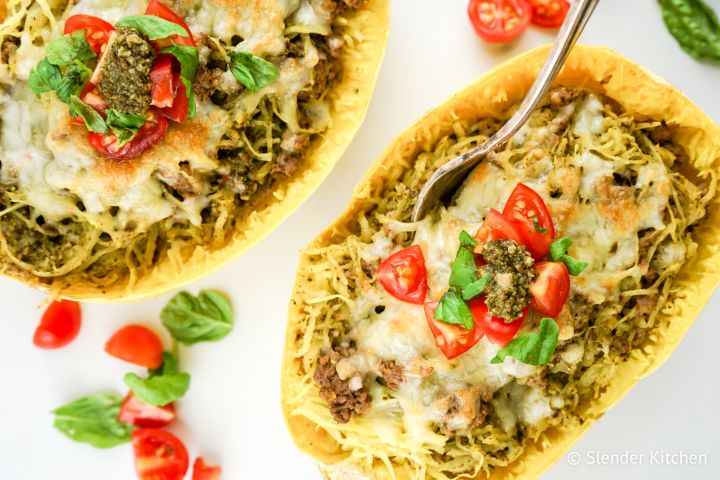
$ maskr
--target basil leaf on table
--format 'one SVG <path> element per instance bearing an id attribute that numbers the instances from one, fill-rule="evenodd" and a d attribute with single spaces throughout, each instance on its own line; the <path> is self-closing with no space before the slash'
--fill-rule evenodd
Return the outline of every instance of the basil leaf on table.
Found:
<path id="1" fill-rule="evenodd" d="M 79 96 L 82 90 L 92 74 L 92 71 L 84 65 L 80 64 L 76 64 L 69 68 L 56 87 L 56 93 L 59 99 L 65 103 L 70 104 L 71 98 L 73 96 Z M 77 112 L 70 112 L 74 114 Z"/>
<path id="2" fill-rule="evenodd" d="M 275 81 L 280 76 L 280 72 L 277 66 L 270 62 L 262 58 L 247 52 L 236 51 L 229 53 L 231 61 L 230 66 L 230 70 L 235 78 L 242 84 L 253 92 L 255 92 Z"/>
<path id="3" fill-rule="evenodd" d="M 515 357 L 518 361 L 529 365 L 538 366 L 545 365 L 550 359 L 556 348 L 559 332 L 559 327 L 556 321 L 547 317 L 543 317 L 540 324 L 539 331 L 527 333 L 518 336 L 513 339 L 502 349 L 501 349 L 491 361 L 492 364 L 502 363 L 507 356 Z"/>
<path id="4" fill-rule="evenodd" d="M 131 437 L 132 427 L 117 420 L 123 398 L 113 394 L 95 394 L 74 401 L 60 407 L 53 411 L 55 416 L 54 427 L 75 441 L 89 444 L 98 448 L 110 448 L 130 441 Z"/>
<path id="5" fill-rule="evenodd" d="M 125 383 L 140 400 L 151 405 L 158 406 L 164 406 L 183 397 L 189 388 L 190 384 L 190 374 L 183 372 L 181 373 L 174 373 L 157 375 L 146 378 L 142 378 L 134 373 L 127 373 L 123 379 Z"/>
<path id="6" fill-rule="evenodd" d="M 125 27 L 134 28 L 146 36 L 151 40 L 156 40 L 166 38 L 175 35 L 179 35 L 183 37 L 188 37 L 188 33 L 182 26 L 159 17 L 152 15 L 140 15 L 136 16 L 128 16 L 116 23 L 116 27 Z"/>
<path id="7" fill-rule="evenodd" d="M 690 55 L 698 59 L 720 61 L 720 26 L 716 12 L 702 0 L 659 0 L 665 25 L 683 50 Z"/>
<path id="8" fill-rule="evenodd" d="M 90 46 L 85 37 L 84 31 L 78 30 L 68 35 L 65 35 L 55 40 L 48 45 L 46 53 L 47 55 L 47 61 L 51 64 L 59 66 L 70 66 L 77 62 L 84 63 L 94 59 L 97 55 Z"/>
<path id="9" fill-rule="evenodd" d="M 218 291 L 204 290 L 196 297 L 186 292 L 181 292 L 174 296 L 161 312 L 160 316 L 163 324 L 177 341 L 186 344 L 192 344 L 203 341 L 216 341 L 222 339 L 231 331 L 233 324 L 233 318 L 232 305 L 226 296 Z"/>
<path id="10" fill-rule="evenodd" d="M 188 100 L 188 117 L 193 118 L 196 112 L 195 95 L 192 86 L 196 76 L 199 63 L 199 54 L 197 48 L 190 46 L 173 45 L 158 52 L 161 54 L 165 53 L 172 54 L 177 59 L 181 66 L 180 78 L 185 90 Z"/>
<path id="11" fill-rule="evenodd" d="M 550 247 L 551 258 L 555 261 L 559 261 L 564 263 L 568 269 L 570 275 L 575 276 L 579 275 L 588 265 L 588 263 L 577 260 L 567 254 L 567 250 L 573 243 L 571 239 L 567 237 L 561 237 L 553 242 Z"/>
<path id="12" fill-rule="evenodd" d="M 469 308 L 455 288 L 450 288 L 443 296 L 438 304 L 434 314 L 434 318 L 447 324 L 458 325 L 467 329 L 472 329 L 474 325 L 474 319 Z"/>
<path id="13" fill-rule="evenodd" d="M 43 93 L 55 90 L 63 78 L 58 67 L 50 63 L 47 59 L 43 59 L 31 71 L 29 76 L 28 83 L 35 95 L 39 96 Z"/>
<path id="14" fill-rule="evenodd" d="M 70 106 L 83 120 L 88 130 L 100 134 L 105 134 L 109 133 L 108 127 L 101 115 L 93 108 L 85 103 L 76 96 L 72 95 L 70 101 Z"/>

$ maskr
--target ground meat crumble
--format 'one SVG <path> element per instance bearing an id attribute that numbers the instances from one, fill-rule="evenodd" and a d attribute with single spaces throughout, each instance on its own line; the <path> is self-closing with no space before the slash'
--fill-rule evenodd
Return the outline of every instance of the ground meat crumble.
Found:
<path id="1" fill-rule="evenodd" d="M 346 380 L 341 379 L 336 369 L 337 362 L 342 357 L 337 351 L 331 351 L 320 356 L 313 378 L 320 389 L 320 397 L 327 402 L 331 413 L 335 421 L 339 423 L 347 423 L 353 415 L 361 415 L 369 411 L 371 398 L 359 375 Z"/>

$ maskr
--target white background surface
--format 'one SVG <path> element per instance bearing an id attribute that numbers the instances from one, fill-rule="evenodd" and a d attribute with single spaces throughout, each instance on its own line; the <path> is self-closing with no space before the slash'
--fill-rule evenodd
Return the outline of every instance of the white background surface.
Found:
<path id="1" fill-rule="evenodd" d="M 279 404 L 280 365 L 283 346 L 287 304 L 299 250 L 338 215 L 349 200 L 352 187 L 389 142 L 424 113 L 500 61 L 552 40 L 552 33 L 530 28 L 518 42 L 504 47 L 488 47 L 475 38 L 465 14 L 466 0 L 396 0 L 392 8 L 392 26 L 387 53 L 367 120 L 348 151 L 329 178 L 299 210 L 258 247 L 219 272 L 187 288 L 195 294 L 200 287 L 222 288 L 232 296 L 236 310 L 236 326 L 231 335 L 219 343 L 198 345 L 182 350 L 181 363 L 192 375 L 192 386 L 179 405 L 179 420 L 172 429 L 184 439 L 192 456 L 203 455 L 208 462 L 222 464 L 225 480 L 266 479 L 320 479 L 314 464 L 296 450 L 284 427 Z M 2 278 L 0 282 L 0 355 L 1 375 L 0 426 L 0 480 L 34 479 L 121 480 L 135 479 L 130 445 L 102 451 L 70 441 L 52 428 L 51 409 L 83 395 L 101 391 L 126 392 L 121 377 L 134 368 L 103 353 L 104 342 L 119 327 L 130 322 L 152 324 L 159 331 L 158 313 L 169 297 L 131 305 L 84 305 L 84 324 L 77 341 L 59 351 L 41 351 L 30 343 L 44 295 Z M 720 336 L 720 297 L 714 296 L 681 345 L 660 371 L 640 382 L 621 404 L 614 408 L 572 449 L 580 455 L 580 466 L 571 466 L 565 457 L 546 473 L 543 479 L 676 479 L 685 476 L 698 480 L 720 478 L 720 416 L 717 411 L 720 386 L 717 347 Z M 603 0 L 582 39 L 585 43 L 610 46 L 674 83 L 718 122 L 720 118 L 720 67 L 698 63 L 683 53 L 663 27 L 655 0 Z M 706 466 L 666 466 L 650 464 L 651 450 L 705 454 L 709 460 Z M 587 464 L 596 453 L 616 454 L 627 452 L 645 455 L 642 466 L 600 466 Z M 720 12 L 720 0 L 710 0 L 711 5 Z"/>

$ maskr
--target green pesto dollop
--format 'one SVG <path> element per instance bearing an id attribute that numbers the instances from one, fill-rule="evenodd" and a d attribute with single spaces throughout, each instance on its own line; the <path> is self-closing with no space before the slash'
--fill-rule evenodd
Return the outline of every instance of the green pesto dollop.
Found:
<path id="1" fill-rule="evenodd" d="M 482 254 L 486 264 L 483 268 L 485 274 L 489 273 L 491 278 L 486 287 L 486 303 L 491 314 L 502 318 L 508 322 L 518 318 L 530 302 L 529 287 L 535 278 L 534 261 L 526 247 L 511 240 L 493 240 L 483 245 Z"/>

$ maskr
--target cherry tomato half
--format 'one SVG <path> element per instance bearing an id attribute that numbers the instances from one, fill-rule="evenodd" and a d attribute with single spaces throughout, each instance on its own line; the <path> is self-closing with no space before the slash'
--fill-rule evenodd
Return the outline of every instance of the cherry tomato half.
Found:
<path id="1" fill-rule="evenodd" d="M 537 26 L 549 28 L 556 28 L 562 25 L 565 18 L 570 7 L 569 3 L 565 0 L 527 0 L 531 10 L 531 22 Z"/>
<path id="2" fill-rule="evenodd" d="M 535 259 L 541 258 L 548 254 L 555 235 L 555 231 L 552 219 L 545 203 L 540 195 L 522 183 L 518 183 L 506 203 L 503 213 L 506 217 L 516 222 L 525 240 L 525 244 Z"/>
<path id="3" fill-rule="evenodd" d="M 156 42 L 158 50 L 173 44 L 188 46 L 195 46 L 196 44 L 191 31 L 183 19 L 172 10 L 157 0 L 151 0 L 146 9 L 145 14 L 159 17 L 171 22 L 179 25 L 185 29 L 189 36 L 185 37 L 180 35 L 173 35 L 165 39 Z"/>
<path id="4" fill-rule="evenodd" d="M 492 342 L 505 346 L 516 334 L 524 322 L 527 315 L 528 309 L 526 308 L 518 319 L 508 322 L 499 317 L 493 316 L 489 313 L 484 297 L 480 297 L 470 301 L 468 305 L 475 321 L 476 328 L 480 329 Z"/>
<path id="5" fill-rule="evenodd" d="M 483 336 L 483 331 L 479 328 L 479 324 L 475 320 L 473 329 L 466 329 L 462 327 L 445 323 L 434 318 L 434 313 L 437 306 L 438 302 L 429 302 L 424 304 L 424 309 L 427 321 L 431 331 L 435 339 L 436 344 L 448 359 L 454 358 L 472 348 Z"/>
<path id="6" fill-rule="evenodd" d="M 490 209 L 483 222 L 475 235 L 478 245 L 474 250 L 478 253 L 482 253 L 482 245 L 492 240 L 512 240 L 519 244 L 524 244 L 524 238 L 521 234 L 518 228 L 518 224 L 494 209 Z"/>
<path id="7" fill-rule="evenodd" d="M 527 27 L 530 21 L 531 12 L 526 0 L 470 0 L 468 7 L 468 15 L 477 35 L 487 42 L 500 43 L 511 41 L 518 37 Z"/>
<path id="8" fill-rule="evenodd" d="M 118 418 L 121 422 L 143 428 L 156 428 L 163 427 L 171 423 L 175 418 L 175 406 L 171 403 L 161 407 L 151 405 L 143 402 L 130 392 L 122 402 Z"/>
<path id="9" fill-rule="evenodd" d="M 66 21 L 64 27 L 64 33 L 69 34 L 78 30 L 84 30 L 86 39 L 93 51 L 100 55 L 109 39 L 110 33 L 115 31 L 115 27 L 106 21 L 94 16 L 81 14 L 70 16 Z"/>
<path id="10" fill-rule="evenodd" d="M 570 284 L 570 278 L 568 270 L 564 263 L 560 262 L 540 262 L 535 265 L 537 276 L 535 280 L 531 285 L 529 290 L 532 296 L 531 307 L 544 315 L 554 318 L 559 314 L 566 302 L 569 294 Z"/>
<path id="11" fill-rule="evenodd" d="M 163 346 L 157 335 L 151 330 L 146 327 L 139 325 L 129 325 L 118 330 L 106 343 L 105 350 L 108 354 L 125 361 L 148 368 L 159 368 L 163 362 L 162 356 L 163 350 Z"/>
<path id="12" fill-rule="evenodd" d="M 176 436 L 164 430 L 153 428 L 137 429 L 132 432 L 132 441 L 135 457 L 135 464 L 137 473 L 140 480 L 182 480 L 188 469 L 189 462 L 186 447 Z"/>
<path id="13" fill-rule="evenodd" d="M 164 54 L 159 56 L 149 75 L 151 82 L 151 105 L 161 108 L 172 107 L 175 89 L 173 70 L 172 57 Z"/>
<path id="14" fill-rule="evenodd" d="M 40 348 L 49 349 L 53 349 L 62 347 L 68 344 L 75 339 L 80 329 L 81 323 L 81 311 L 80 304 L 76 302 L 68 300 L 59 300 L 51 303 L 44 313 L 38 326 L 35 331 L 33 338 L 34 345 Z"/>
<path id="15" fill-rule="evenodd" d="M 218 466 L 206 466 L 202 457 L 198 457 L 195 461 L 193 465 L 193 471 L 192 480 L 220 480 L 221 472 L 221 468 Z"/>
<path id="16" fill-rule="evenodd" d="M 159 115 L 155 109 L 149 110 L 149 118 L 141 128 L 133 139 L 121 147 L 118 144 L 118 139 L 115 134 L 100 134 L 93 132 L 88 132 L 90 145 L 104 156 L 111 159 L 120 160 L 125 160 L 135 158 L 139 156 L 151 148 L 161 140 L 167 131 L 168 123 L 166 119 Z"/>
<path id="17" fill-rule="evenodd" d="M 422 304 L 425 299 L 427 287 L 427 275 L 424 256 L 421 249 L 417 244 L 396 252 L 382 262 L 376 272 L 378 280 L 388 293 L 401 300 L 416 304 Z"/>

